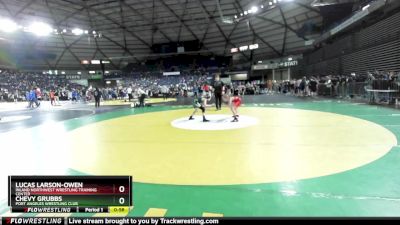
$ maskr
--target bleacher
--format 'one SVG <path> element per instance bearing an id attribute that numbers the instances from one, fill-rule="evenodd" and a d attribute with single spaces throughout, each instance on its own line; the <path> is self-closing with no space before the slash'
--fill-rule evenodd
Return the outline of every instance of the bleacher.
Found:
<path id="1" fill-rule="evenodd" d="M 368 71 L 374 71 L 375 69 L 381 71 L 387 70 L 388 71 L 400 71 L 400 63 L 399 59 L 400 45 L 400 40 L 390 42 L 386 43 L 369 48 L 355 52 L 351 54 L 345 55 L 342 58 L 342 69 L 344 74 L 348 74 L 352 73 L 361 74 L 365 73 Z"/>
<path id="2" fill-rule="evenodd" d="M 392 16 L 385 19 L 366 28 L 357 33 L 356 34 L 356 48 L 359 49 L 380 44 L 385 40 L 392 40 L 399 37 L 400 31 L 400 12 Z"/>
<path id="3" fill-rule="evenodd" d="M 351 73 L 364 74 L 368 71 L 378 70 L 383 71 L 400 71 L 400 25 L 400 11 L 389 17 L 357 32 L 353 33 L 334 41 L 332 44 L 328 44 L 310 54 L 305 56 L 303 62 L 300 66 L 304 67 L 301 71 L 306 71 L 307 75 L 326 74 L 341 74 L 350 75 Z"/>

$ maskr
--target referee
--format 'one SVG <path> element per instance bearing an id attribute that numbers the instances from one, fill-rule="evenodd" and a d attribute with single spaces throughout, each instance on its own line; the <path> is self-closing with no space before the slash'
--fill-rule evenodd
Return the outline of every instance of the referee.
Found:
<path id="1" fill-rule="evenodd" d="M 213 84 L 215 98 L 216 110 L 221 110 L 222 102 L 222 93 L 224 84 L 221 80 L 220 82 L 220 78 L 218 75 L 215 77 L 214 86 Z"/>

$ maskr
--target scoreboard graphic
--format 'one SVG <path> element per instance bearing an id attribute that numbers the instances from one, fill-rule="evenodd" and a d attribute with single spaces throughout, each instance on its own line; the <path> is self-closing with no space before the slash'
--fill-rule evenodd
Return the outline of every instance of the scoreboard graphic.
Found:
<path id="1" fill-rule="evenodd" d="M 132 176 L 8 176 L 8 205 L 12 213 L 22 213 L 21 217 L 10 216 L 0 218 L 0 225 L 86 225 L 90 224 L 113 225 L 147 225 L 196 224 L 200 225 L 211 224 L 220 224 L 219 219 L 213 218 L 194 218 L 184 217 L 180 218 L 168 217 L 129 217 L 127 216 L 133 207 L 133 189 Z M 101 217 L 88 217 L 72 216 L 75 213 L 101 213 Z M 32 217 L 26 212 L 41 215 L 55 214 L 54 216 L 46 217 Z M 67 214 L 71 216 L 63 217 L 62 214 Z"/>
<path id="2" fill-rule="evenodd" d="M 132 176 L 8 176 L 8 204 L 11 208 L 11 212 L 26 213 L 97 213 L 128 212 L 133 205 L 132 192 Z"/>

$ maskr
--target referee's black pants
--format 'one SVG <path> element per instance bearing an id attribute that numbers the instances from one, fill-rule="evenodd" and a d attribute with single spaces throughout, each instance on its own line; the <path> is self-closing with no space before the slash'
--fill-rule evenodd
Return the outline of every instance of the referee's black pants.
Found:
<path id="1" fill-rule="evenodd" d="M 95 108 L 100 107 L 100 98 L 95 98 L 95 107 L 97 107 Z"/>
<path id="2" fill-rule="evenodd" d="M 221 109 L 222 103 L 222 93 L 216 92 L 215 95 L 215 99 L 216 109 Z"/>

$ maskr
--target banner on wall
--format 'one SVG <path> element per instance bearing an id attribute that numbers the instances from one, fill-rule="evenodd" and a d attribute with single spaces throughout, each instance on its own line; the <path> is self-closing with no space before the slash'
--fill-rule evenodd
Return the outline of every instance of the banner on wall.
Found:
<path id="1" fill-rule="evenodd" d="M 81 79 L 81 75 L 65 75 L 65 79 L 70 80 L 80 80 Z"/>
<path id="2" fill-rule="evenodd" d="M 79 80 L 70 80 L 71 84 L 72 83 L 78 84 L 84 86 L 88 86 L 88 80 L 86 79 L 81 79 Z"/>
<path id="3" fill-rule="evenodd" d="M 271 69 L 286 68 L 296 66 L 298 65 L 298 61 L 296 60 L 292 60 L 294 61 L 288 61 L 276 63 L 261 64 L 252 66 L 252 69 L 255 70 L 264 70 Z"/>
<path id="4" fill-rule="evenodd" d="M 92 74 L 94 75 L 90 75 L 89 78 L 89 79 L 96 80 L 100 80 L 104 77 L 100 74 Z"/>

